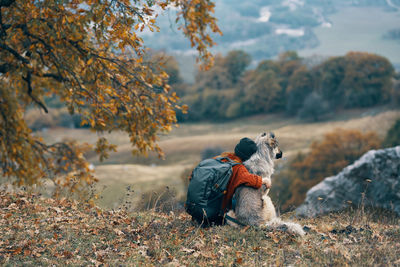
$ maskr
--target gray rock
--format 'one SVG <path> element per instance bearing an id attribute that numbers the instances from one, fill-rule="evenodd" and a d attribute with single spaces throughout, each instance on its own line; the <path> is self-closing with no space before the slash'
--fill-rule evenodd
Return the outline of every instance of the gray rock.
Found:
<path id="1" fill-rule="evenodd" d="M 372 150 L 368 152 L 355 162 L 345 168 L 337 175 L 326 178 L 307 192 L 306 199 L 304 203 L 296 209 L 296 214 L 300 216 L 311 217 L 333 211 L 338 211 L 349 206 L 349 202 L 356 205 L 364 204 L 366 206 L 377 207 L 395 211 L 400 216 L 400 146 L 379 150 Z"/>

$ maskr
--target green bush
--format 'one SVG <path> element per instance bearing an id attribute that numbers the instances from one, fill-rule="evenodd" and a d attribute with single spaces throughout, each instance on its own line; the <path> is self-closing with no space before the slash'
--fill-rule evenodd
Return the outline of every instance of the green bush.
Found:
<path id="1" fill-rule="evenodd" d="M 27 123 L 28 127 L 34 131 L 39 131 L 45 128 L 49 128 L 57 126 L 57 122 L 54 115 L 52 114 L 57 111 L 53 109 L 49 109 L 49 113 L 45 113 L 41 110 L 36 108 L 33 108 L 28 110 L 25 114 L 25 120 Z"/>
<path id="2" fill-rule="evenodd" d="M 296 115 L 299 110 L 303 106 L 305 98 L 310 95 L 313 89 L 313 78 L 311 73 L 305 66 L 301 66 L 296 70 L 294 72 L 291 76 L 289 80 L 286 92 L 286 114 L 291 115 Z"/>
<path id="3" fill-rule="evenodd" d="M 305 98 L 302 108 L 300 109 L 298 113 L 298 117 L 303 120 L 311 120 L 315 122 L 321 120 L 328 114 L 329 110 L 329 105 L 318 93 L 314 92 L 312 94 Z"/>
<path id="4" fill-rule="evenodd" d="M 386 147 L 393 147 L 399 145 L 400 145 L 400 119 L 398 119 L 388 131 L 385 138 L 383 142 L 383 145 Z"/>

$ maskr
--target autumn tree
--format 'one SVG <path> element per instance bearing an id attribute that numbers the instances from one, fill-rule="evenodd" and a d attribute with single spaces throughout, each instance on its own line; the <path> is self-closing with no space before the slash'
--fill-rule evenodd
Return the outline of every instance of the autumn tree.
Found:
<path id="1" fill-rule="evenodd" d="M 344 103 L 345 107 L 370 107 L 388 101 L 391 90 L 393 85 L 392 81 L 394 74 L 394 69 L 389 60 L 381 56 L 373 54 L 360 52 L 351 52 L 345 55 L 346 63 L 346 72 L 340 86 L 344 94 Z"/>
<path id="2" fill-rule="evenodd" d="M 306 120 L 310 120 L 315 122 L 320 120 L 329 113 L 329 107 L 328 102 L 323 99 L 317 92 L 313 92 L 304 99 L 303 105 L 301 108 L 298 112 L 298 117 L 301 119 Z"/>
<path id="3" fill-rule="evenodd" d="M 265 112 L 273 112 L 279 111 L 281 103 L 282 93 L 282 89 L 277 78 L 275 73 L 271 70 L 259 72 L 257 71 L 251 72 L 247 78 L 248 82 L 245 91 L 245 95 L 243 101 L 243 106 L 245 113 L 249 114 L 253 114 Z"/>
<path id="4" fill-rule="evenodd" d="M 160 68 L 164 71 L 165 71 L 168 76 L 168 80 L 167 82 L 172 89 L 180 98 L 186 94 L 187 92 L 187 85 L 185 84 L 180 71 L 179 64 L 175 57 L 168 54 L 164 52 L 154 52 L 154 54 L 151 59 L 152 61 L 160 63 L 159 64 Z"/>
<path id="5" fill-rule="evenodd" d="M 314 76 L 318 77 L 318 87 L 317 89 L 325 99 L 327 99 L 333 107 L 343 107 L 344 97 L 344 88 L 340 86 L 342 81 L 344 78 L 346 70 L 346 62 L 344 57 L 332 57 L 322 63 L 314 68 L 316 75 Z"/>
<path id="6" fill-rule="evenodd" d="M 139 33 L 145 30 L 156 31 L 157 10 L 161 11 L 173 6 L 177 12 L 177 22 L 180 28 L 197 50 L 205 66 L 212 64 L 213 59 L 208 49 L 214 44 L 210 36 L 211 32 L 220 33 L 213 16 L 214 4 L 208 0 L 157 0 L 153 1 L 127 0 L 106 0 L 102 1 L 86 0 L 57 1 L 49 0 L 37 1 L 33 0 L 0 0 L 0 157 L 3 177 L 15 177 L 17 184 L 39 184 L 46 177 L 50 177 L 54 182 L 75 191 L 95 181 L 83 154 L 87 148 L 72 142 L 48 144 L 38 137 L 28 128 L 23 116 L 25 111 L 32 106 L 40 109 L 47 113 L 49 111 L 42 99 L 46 96 L 58 96 L 71 114 L 81 114 L 83 124 L 88 124 L 94 130 L 100 132 L 122 131 L 127 133 L 133 146 L 133 153 L 145 153 L 153 150 L 163 155 L 157 143 L 157 133 L 169 131 L 176 121 L 175 113 L 177 98 L 176 94 L 170 91 L 167 73 L 161 69 L 157 63 L 147 60 L 146 49 Z M 104 138 L 99 138 L 95 148 L 101 159 L 107 156 L 107 152 L 116 148 Z"/>
<path id="7" fill-rule="evenodd" d="M 396 120 L 396 121 L 388 131 L 383 142 L 383 145 L 386 147 L 392 147 L 400 145 L 400 118 Z"/>
<path id="8" fill-rule="evenodd" d="M 276 61 L 267 59 L 269 60 L 264 60 L 259 63 L 256 69 L 256 70 L 260 72 L 263 71 L 267 71 L 269 70 L 275 72 L 273 73 L 278 73 L 279 71 L 279 65 Z"/>
<path id="9" fill-rule="evenodd" d="M 195 77 L 195 83 L 193 87 L 193 91 L 200 92 L 206 89 L 217 90 L 232 89 L 233 85 L 229 71 L 225 63 L 225 57 L 218 53 L 215 57 L 215 61 L 213 66 L 207 70 L 201 69 L 198 70 Z"/>
<path id="10" fill-rule="evenodd" d="M 290 77 L 288 82 L 288 86 L 286 90 L 286 113 L 289 115 L 296 115 L 296 114 L 302 106 L 306 97 L 311 94 L 314 88 L 314 82 L 313 77 L 311 73 L 305 66 L 302 66 L 297 69 L 294 72 Z"/>
<path id="11" fill-rule="evenodd" d="M 331 105 L 338 108 L 368 107 L 387 102 L 392 89 L 392 79 L 394 76 L 394 69 L 390 62 L 385 58 L 381 56 L 373 54 L 361 52 L 350 52 L 344 56 L 331 58 L 315 68 L 316 75 L 319 79 L 318 84 L 318 90 L 327 101 L 330 101 Z"/>
<path id="12" fill-rule="evenodd" d="M 391 95 L 391 100 L 392 104 L 396 106 L 400 106 L 400 73 L 397 73 L 395 77 L 395 79 L 392 90 Z"/>
<path id="13" fill-rule="evenodd" d="M 226 67 L 228 71 L 229 77 L 233 84 L 236 84 L 240 78 L 243 73 L 249 65 L 251 62 L 251 56 L 245 52 L 240 50 L 233 50 L 235 51 L 230 51 L 225 58 L 225 60 L 224 64 Z"/>
<path id="14" fill-rule="evenodd" d="M 274 100 L 267 102 L 266 101 L 264 109 L 270 111 L 279 112 L 285 110 L 285 108 L 288 98 L 287 92 L 291 78 L 295 73 L 297 69 L 306 67 L 302 63 L 300 58 L 295 51 L 286 51 L 288 52 L 281 53 L 276 61 L 268 60 L 261 61 L 256 68 L 256 75 L 250 79 L 247 78 L 246 82 L 250 85 L 256 83 L 262 75 L 267 76 L 263 79 L 268 79 L 269 84 L 265 84 L 264 87 L 268 87 L 272 94 L 269 98 Z M 292 80 L 291 93 L 295 96 L 299 90 L 294 90 L 294 79 Z M 303 99 L 299 102 L 302 103 Z M 312 88 L 306 88 L 310 90 Z"/>
<path id="15" fill-rule="evenodd" d="M 303 66 L 302 60 L 295 51 L 289 51 L 282 53 L 278 56 L 277 65 L 279 66 L 278 71 L 278 76 L 280 83 L 281 88 L 282 86 L 282 92 L 285 93 L 287 89 L 289 81 L 291 77 L 295 72 L 297 69 Z M 284 104 L 282 102 L 282 108 L 284 108 Z"/>

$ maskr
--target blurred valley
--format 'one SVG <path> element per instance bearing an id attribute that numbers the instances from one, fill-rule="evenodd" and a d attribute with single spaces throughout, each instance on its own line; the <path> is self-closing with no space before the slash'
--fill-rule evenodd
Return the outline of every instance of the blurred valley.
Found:
<path id="1" fill-rule="evenodd" d="M 265 1 L 259 0 L 240 1 L 232 0 L 221 0 L 216 3 L 215 13 L 223 36 L 214 36 L 217 45 L 213 51 L 225 55 L 228 51 L 240 49 L 250 54 L 253 60 L 253 66 L 263 59 L 275 58 L 278 54 L 290 50 L 296 50 L 302 56 L 313 57 L 316 61 L 321 57 L 336 56 L 345 54 L 349 51 L 359 51 L 375 53 L 387 57 L 397 69 L 400 69 L 400 7 L 400 1 L 394 0 L 289 0 L 282 1 L 272 0 Z M 194 65 L 196 51 L 190 48 L 190 43 L 178 29 L 179 23 L 175 23 L 175 11 L 170 11 L 161 14 L 158 23 L 161 32 L 144 32 L 143 37 L 150 48 L 165 51 L 176 56 L 183 72 L 183 78 L 188 82 L 193 82 L 196 69 Z"/>

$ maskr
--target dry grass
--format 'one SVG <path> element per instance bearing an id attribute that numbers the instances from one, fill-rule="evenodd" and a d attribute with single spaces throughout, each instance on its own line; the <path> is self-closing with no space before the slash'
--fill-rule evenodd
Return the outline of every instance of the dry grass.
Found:
<path id="1" fill-rule="evenodd" d="M 360 110 L 335 115 L 336 120 L 314 123 L 303 123 L 277 115 L 269 115 L 257 116 L 224 123 L 215 123 L 183 124 L 173 130 L 170 134 L 161 136 L 159 143 L 166 155 L 164 161 L 153 154 L 146 158 L 142 157 L 132 157 L 131 148 L 128 137 L 120 132 L 102 134 L 111 142 L 119 146 L 117 153 L 112 153 L 109 159 L 102 163 L 98 162 L 95 156 L 88 159 L 96 164 L 133 164 L 138 163 L 147 165 L 154 164 L 170 165 L 183 164 L 188 164 L 200 159 L 200 152 L 207 147 L 219 146 L 227 150 L 232 150 L 237 141 L 244 136 L 253 137 L 264 131 L 274 131 L 278 138 L 283 149 L 289 154 L 308 148 L 309 144 L 322 138 L 322 136 L 336 128 L 355 129 L 362 131 L 375 131 L 380 137 L 384 136 L 390 127 L 400 115 L 400 110 L 391 110 L 382 112 L 371 110 Z M 72 129 L 54 128 L 40 134 L 50 142 L 60 141 L 66 138 L 74 138 L 82 142 L 95 143 L 99 134 L 86 129 Z"/>
<path id="2" fill-rule="evenodd" d="M 160 159 L 154 154 L 150 153 L 149 157 L 133 157 L 131 153 L 131 146 L 128 141 L 121 133 L 117 133 L 109 135 L 111 141 L 119 145 L 117 153 L 113 153 L 109 159 L 104 162 L 107 164 L 141 164 L 148 165 L 152 164 L 163 165 L 190 164 L 199 160 L 201 151 L 208 147 L 218 146 L 230 151 L 241 137 L 247 136 L 252 138 L 265 131 L 273 131 L 277 136 L 284 151 L 286 156 L 290 156 L 299 151 L 307 150 L 310 144 L 314 141 L 322 139 L 323 135 L 337 128 L 350 129 L 356 129 L 364 132 L 373 131 L 383 138 L 387 131 L 400 115 L 400 110 L 394 110 L 392 111 L 387 111 L 376 114 L 372 111 L 368 112 L 354 111 L 347 116 L 339 113 L 337 117 L 341 119 L 315 123 L 302 123 L 278 115 L 274 116 L 270 115 L 253 117 L 225 123 L 215 124 L 202 123 L 198 124 L 182 124 L 179 128 L 175 128 L 169 135 L 161 136 L 159 144 L 165 153 L 165 159 Z M 92 132 L 91 138 L 87 130 L 77 130 L 76 135 L 72 132 L 64 133 L 60 136 L 75 136 L 80 140 L 95 142 L 97 136 Z M 89 159 L 96 164 L 104 164 L 97 161 L 96 156 Z M 54 132 L 55 135 L 61 132 Z"/>
<path id="3" fill-rule="evenodd" d="M 99 182 L 97 185 L 97 191 L 99 195 L 98 205 L 107 208 L 116 208 L 120 206 L 128 200 L 134 203 L 140 201 L 143 192 L 147 192 L 163 186 L 164 185 L 175 189 L 180 193 L 177 197 L 182 197 L 183 191 L 183 185 L 178 175 L 183 172 L 188 166 L 184 165 L 160 166 L 126 165 L 103 165 L 95 167 L 95 175 L 99 178 Z M 131 191 L 129 196 L 125 195 L 127 186 L 130 186 Z"/>
<path id="4" fill-rule="evenodd" d="M 127 265 L 132 266 L 267 266 L 275 265 L 280 266 L 396 266 L 400 265 L 400 218 L 386 214 L 362 212 L 350 210 L 340 213 L 331 214 L 312 219 L 292 219 L 306 226 L 307 233 L 304 238 L 296 237 L 284 232 L 258 228 L 247 228 L 240 229 L 224 226 L 203 229 L 193 222 L 187 214 L 178 212 L 165 214 L 152 211 L 128 213 L 124 210 L 108 211 L 64 199 L 58 200 L 49 199 L 33 195 L 0 192 L 0 264 L 4 266 L 82 266 L 86 265 L 105 266 Z M 286 220 L 291 214 L 286 214 Z"/>

